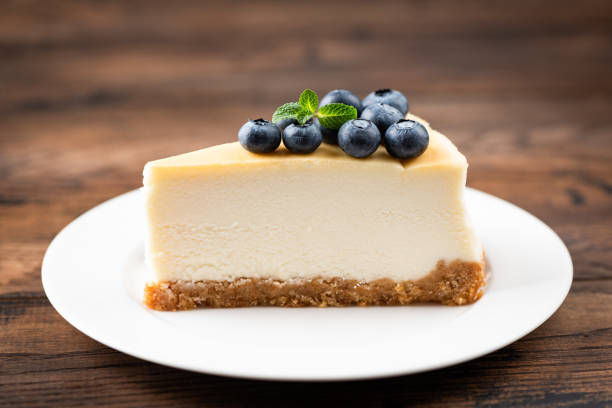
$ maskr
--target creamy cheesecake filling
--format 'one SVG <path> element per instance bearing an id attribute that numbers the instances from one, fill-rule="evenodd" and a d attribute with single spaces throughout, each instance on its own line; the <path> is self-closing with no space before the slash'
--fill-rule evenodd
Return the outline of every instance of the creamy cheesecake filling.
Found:
<path id="1" fill-rule="evenodd" d="M 153 186 L 146 187 L 150 228 L 148 250 L 149 260 L 159 280 L 230 280 L 244 276 L 285 280 L 293 278 L 308 279 L 327 276 L 368 281 L 384 278 L 396 280 L 419 279 L 433 269 L 443 253 L 443 260 L 479 261 L 482 251 L 468 225 L 462 197 L 465 169 L 405 171 L 401 165 L 368 168 L 358 165 L 329 167 L 326 163 L 303 166 L 269 166 L 253 168 L 232 167 L 219 171 L 158 178 Z"/>

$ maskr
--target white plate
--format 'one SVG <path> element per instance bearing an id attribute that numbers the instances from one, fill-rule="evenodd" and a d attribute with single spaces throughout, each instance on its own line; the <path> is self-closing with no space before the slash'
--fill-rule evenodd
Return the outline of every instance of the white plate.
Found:
<path id="1" fill-rule="evenodd" d="M 554 232 L 535 217 L 515 206 L 493 196 L 467 188 L 466 198 L 469 212 L 485 248 L 489 277 L 484 296 L 473 305 L 458 307 L 423 305 L 399 307 L 311 308 L 295 309 L 273 308 L 205 309 L 182 312 L 157 312 L 147 309 L 141 302 L 143 287 L 149 276 L 144 264 L 143 228 L 144 221 L 141 191 L 133 191 L 109 200 L 80 216 L 61 231 L 49 246 L 42 265 L 43 286 L 52 305 L 74 327 L 103 344 L 136 357 L 169 366 L 205 373 L 261 379 L 286 380 L 342 380 L 372 378 L 420 372 L 460 363 L 483 355 L 503 347 L 532 331 L 553 314 L 568 293 L 572 279 L 572 262 L 566 247 Z"/>

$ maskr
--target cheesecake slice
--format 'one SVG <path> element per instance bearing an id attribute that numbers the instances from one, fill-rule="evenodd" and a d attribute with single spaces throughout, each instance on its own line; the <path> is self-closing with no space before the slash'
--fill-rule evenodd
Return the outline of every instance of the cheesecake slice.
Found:
<path id="1" fill-rule="evenodd" d="M 147 220 L 146 260 L 156 279 L 145 286 L 144 303 L 155 310 L 181 310 L 199 307 L 288 306 L 402 305 L 417 302 L 434 302 L 457 305 L 473 302 L 481 296 L 485 278 L 482 247 L 469 221 L 463 198 L 468 164 L 466 159 L 449 140 L 415 115 L 407 115 L 427 127 L 430 138 L 429 146 L 421 156 L 410 160 L 393 159 L 382 147 L 368 159 L 354 159 L 332 145 L 321 145 L 314 153 L 306 155 L 292 154 L 282 147 L 272 154 L 260 155 L 245 151 L 239 143 L 229 143 L 147 163 L 143 170 Z"/>

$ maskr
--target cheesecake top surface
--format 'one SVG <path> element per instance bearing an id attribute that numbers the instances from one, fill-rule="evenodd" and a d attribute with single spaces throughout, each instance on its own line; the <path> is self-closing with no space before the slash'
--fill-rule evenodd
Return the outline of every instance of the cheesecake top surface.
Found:
<path id="1" fill-rule="evenodd" d="M 282 144 L 274 153 L 264 154 L 257 154 L 247 151 L 237 142 L 223 144 L 149 162 L 146 167 L 191 167 L 214 166 L 251 165 L 260 165 L 298 161 L 330 161 L 353 162 L 362 164 L 373 165 L 397 166 L 406 170 L 428 167 L 456 166 L 467 167 L 467 160 L 448 138 L 430 127 L 429 123 L 416 115 L 408 114 L 406 118 L 419 122 L 427 128 L 429 135 L 429 145 L 423 154 L 413 159 L 402 160 L 391 157 L 382 146 L 371 156 L 365 159 L 359 159 L 351 157 L 345 153 L 337 146 L 323 143 L 316 151 L 310 154 L 302 155 L 289 152 Z"/>

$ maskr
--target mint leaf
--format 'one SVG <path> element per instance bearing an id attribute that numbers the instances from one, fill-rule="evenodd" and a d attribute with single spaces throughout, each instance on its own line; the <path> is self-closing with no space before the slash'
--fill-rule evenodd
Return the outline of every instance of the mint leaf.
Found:
<path id="1" fill-rule="evenodd" d="M 283 105 L 278 108 L 274 113 L 272 117 L 272 122 L 275 123 L 285 119 L 297 119 L 298 113 L 302 111 L 302 107 L 299 103 L 295 102 L 291 102 Z"/>
<path id="2" fill-rule="evenodd" d="M 318 108 L 319 100 L 317 94 L 313 91 L 309 89 L 305 89 L 302 93 L 299 98 L 299 103 L 303 109 L 309 112 L 314 114 Z"/>
<path id="3" fill-rule="evenodd" d="M 305 110 L 301 110 L 300 113 L 299 111 L 296 118 L 299 123 L 299 124 L 303 125 L 311 119 L 313 118 L 314 114 L 314 113 Z"/>
<path id="4" fill-rule="evenodd" d="M 330 103 L 332 104 L 325 105 L 321 107 L 316 115 L 319 119 L 320 125 L 329 129 L 339 129 L 344 123 L 357 117 L 357 111 L 355 107 L 339 103 Z"/>

